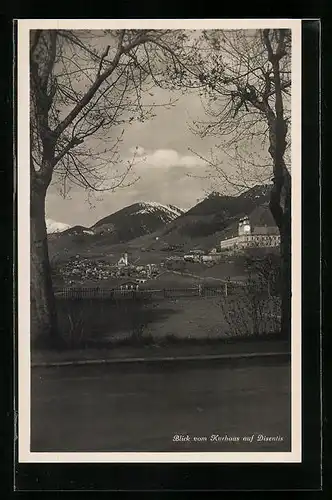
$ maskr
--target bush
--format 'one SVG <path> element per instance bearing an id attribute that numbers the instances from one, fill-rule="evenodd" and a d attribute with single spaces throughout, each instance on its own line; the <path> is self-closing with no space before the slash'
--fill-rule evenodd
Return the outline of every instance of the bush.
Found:
<path id="1" fill-rule="evenodd" d="M 246 253 L 237 259 L 237 263 L 243 270 L 247 276 L 247 285 L 252 288 L 264 290 L 269 294 L 275 296 L 279 294 L 280 288 L 280 276 L 281 264 L 280 255 L 272 252 L 270 249 L 264 249 L 256 248 L 245 251 Z"/>
<path id="2" fill-rule="evenodd" d="M 147 334 L 148 325 L 152 321 L 153 309 L 149 307 L 149 300 L 143 298 L 134 300 L 121 298 L 117 299 L 111 297 L 98 299 L 92 298 L 57 298 L 58 326 L 67 348 L 83 348 L 93 343 L 101 341 L 102 339 L 129 338 L 134 342 L 139 341 Z"/>
<path id="3" fill-rule="evenodd" d="M 247 284 L 242 290 L 221 299 L 220 304 L 225 321 L 227 322 L 229 335 L 233 337 L 245 336 L 261 336 L 273 333 L 277 333 L 280 329 L 280 318 L 281 302 L 279 298 L 270 296 L 263 290 L 254 286 L 253 284 Z"/>

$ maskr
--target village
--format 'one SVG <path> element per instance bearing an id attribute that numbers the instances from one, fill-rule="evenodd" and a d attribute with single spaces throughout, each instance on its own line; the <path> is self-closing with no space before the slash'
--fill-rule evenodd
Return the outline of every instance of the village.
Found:
<path id="1" fill-rule="evenodd" d="M 130 289 L 140 287 L 148 282 L 157 278 L 162 274 L 173 268 L 179 269 L 179 262 L 185 263 L 184 257 L 178 256 L 168 257 L 163 261 L 158 264 L 154 263 L 148 263 L 143 265 L 136 262 L 131 262 L 126 251 L 115 264 L 102 259 L 98 260 L 91 259 L 77 255 L 58 267 L 57 273 L 65 286 L 78 285 L 83 285 L 94 282 L 102 285 L 103 281 L 106 286 L 110 286 L 113 288 L 121 287 L 130 285 Z M 193 258 L 197 258 L 194 254 Z"/>
<path id="2" fill-rule="evenodd" d="M 104 281 L 114 286 L 124 280 L 134 280 L 135 283 L 144 284 L 148 279 L 152 279 L 161 272 L 156 264 L 138 265 L 129 262 L 128 253 L 124 253 L 116 264 L 111 263 L 106 260 L 100 259 L 94 259 L 83 257 L 77 255 L 58 267 L 57 272 L 62 279 L 64 285 L 85 284 L 91 282 L 100 283 Z"/>
<path id="3" fill-rule="evenodd" d="M 176 273 L 181 276 L 186 274 L 190 265 L 199 264 L 201 268 L 208 268 L 222 262 L 226 263 L 232 261 L 232 257 L 243 254 L 250 248 L 259 248 L 264 249 L 278 248 L 280 243 L 280 236 L 276 233 L 275 228 L 265 227 L 251 227 L 248 217 L 239 219 L 238 226 L 238 234 L 223 240 L 215 247 L 207 251 L 197 248 L 184 252 L 177 251 L 158 260 L 152 251 L 149 258 L 156 261 L 142 264 L 139 257 L 130 256 L 129 251 L 124 251 L 120 258 L 112 262 L 105 258 L 92 259 L 78 254 L 57 267 L 56 273 L 63 286 L 94 286 L 95 284 L 99 286 L 120 289 L 137 289 L 151 287 L 151 282 L 168 273 Z"/>

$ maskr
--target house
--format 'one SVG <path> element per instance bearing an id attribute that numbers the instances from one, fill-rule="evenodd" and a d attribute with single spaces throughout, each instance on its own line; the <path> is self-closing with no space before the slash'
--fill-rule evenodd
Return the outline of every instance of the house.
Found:
<path id="1" fill-rule="evenodd" d="M 221 241 L 220 244 L 220 248 L 222 251 L 226 250 L 235 252 L 239 250 L 243 250 L 249 248 L 255 248 L 278 247 L 280 244 L 280 235 L 277 227 L 265 226 L 259 226 L 251 227 L 251 225 L 248 217 L 240 219 L 238 226 L 238 235 Z"/>
<path id="2" fill-rule="evenodd" d="M 121 291 L 134 291 L 139 289 L 139 286 L 136 281 L 129 281 L 121 283 L 120 288 Z"/>
<path id="3" fill-rule="evenodd" d="M 201 251 L 191 251 L 191 252 L 183 256 L 184 261 L 191 262 L 200 262 L 201 258 L 202 258 L 202 254 L 204 254 L 204 252 L 201 253 Z"/>
<path id="4" fill-rule="evenodd" d="M 205 263 L 213 263 L 218 262 L 222 260 L 222 255 L 221 257 L 220 253 L 209 253 L 211 254 L 203 255 L 202 258 L 202 262 Z"/>

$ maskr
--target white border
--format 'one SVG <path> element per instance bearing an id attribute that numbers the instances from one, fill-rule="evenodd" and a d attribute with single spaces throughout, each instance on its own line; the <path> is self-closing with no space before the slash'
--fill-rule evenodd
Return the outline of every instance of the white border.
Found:
<path id="1" fill-rule="evenodd" d="M 200 19 L 182 20 L 131 20 L 127 19 L 117 20 L 73 20 L 42 19 L 32 20 L 18 20 L 18 177 L 18 351 L 18 381 L 19 443 L 18 456 L 19 462 L 26 463 L 84 462 L 133 463 L 169 462 L 242 463 L 286 463 L 302 462 L 301 382 L 301 19 L 215 20 Z M 30 338 L 29 334 L 30 314 L 30 232 L 29 201 L 30 195 L 29 160 L 29 29 L 47 29 L 119 29 L 123 28 L 186 29 L 241 29 L 288 28 L 292 29 L 292 129 L 291 133 L 292 139 L 292 350 L 291 373 L 292 443 L 291 452 L 254 452 L 220 453 L 216 452 L 200 453 L 195 452 L 151 453 L 30 453 Z"/>

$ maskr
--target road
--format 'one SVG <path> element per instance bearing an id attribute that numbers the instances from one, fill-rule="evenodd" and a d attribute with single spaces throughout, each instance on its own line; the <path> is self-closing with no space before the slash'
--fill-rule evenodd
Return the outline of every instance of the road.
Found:
<path id="1" fill-rule="evenodd" d="M 290 451 L 290 368 L 288 363 L 269 360 L 265 366 L 246 361 L 234 366 L 221 366 L 219 362 L 183 364 L 167 364 L 158 367 L 154 365 L 105 366 L 46 368 L 36 368 L 32 369 L 31 432 L 31 451 L 48 452 L 173 451 Z M 246 436 L 253 436 L 252 442 L 242 440 Z M 262 441 L 258 441 L 258 434 L 265 436 Z M 267 441 L 265 437 L 274 438 Z"/>

